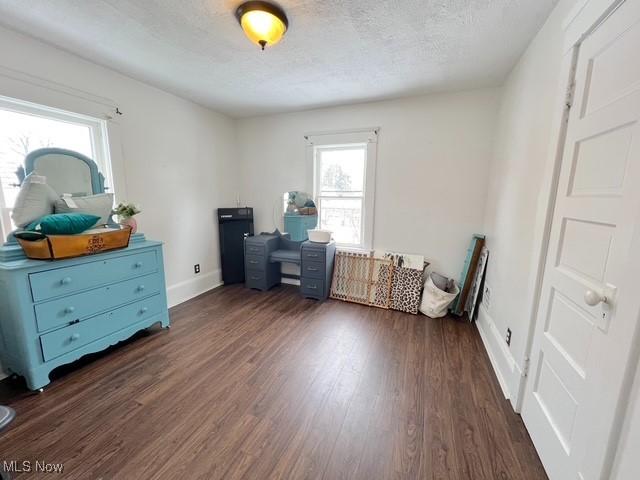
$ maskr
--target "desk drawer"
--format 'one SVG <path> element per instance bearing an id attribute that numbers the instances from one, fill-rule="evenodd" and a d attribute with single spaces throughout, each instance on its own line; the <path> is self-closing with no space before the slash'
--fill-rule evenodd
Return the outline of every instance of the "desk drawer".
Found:
<path id="1" fill-rule="evenodd" d="M 314 298 L 324 298 L 324 281 L 319 279 L 305 278 L 304 277 L 300 279 L 301 285 L 300 284 L 301 293 L 305 296 L 310 296 Z"/>
<path id="2" fill-rule="evenodd" d="M 266 266 L 265 257 L 261 255 L 249 254 L 247 253 L 245 258 L 246 270 L 264 270 Z"/>
<path id="3" fill-rule="evenodd" d="M 30 274 L 29 278 L 34 302 L 72 293 L 129 278 L 157 271 L 158 267 L 156 251 L 147 251 L 139 253 L 85 263 L 66 267 L 58 268 L 42 272 Z"/>
<path id="4" fill-rule="evenodd" d="M 251 254 L 264 256 L 265 249 L 263 245 L 253 245 L 249 243 L 245 243 L 245 250 L 247 255 Z"/>
<path id="5" fill-rule="evenodd" d="M 305 260 L 302 264 L 301 273 L 301 277 L 308 277 L 318 279 L 324 279 L 325 275 L 325 264 L 321 262 L 314 262 Z"/>
<path id="6" fill-rule="evenodd" d="M 88 319 L 79 323 L 62 328 L 44 335 L 40 337 L 44 361 L 48 361 L 79 348 L 99 339 L 123 329 L 161 312 L 163 308 L 163 302 L 161 294 L 146 299 Z"/>
<path id="7" fill-rule="evenodd" d="M 154 273 L 122 282 L 38 304 L 35 307 L 35 312 L 38 331 L 44 331 L 56 327 L 68 324 L 72 321 L 77 321 L 118 306 L 151 295 L 159 293 L 162 287 L 161 273 Z"/>
<path id="8" fill-rule="evenodd" d="M 247 270 L 245 274 L 245 284 L 247 288 L 253 288 L 263 290 L 267 289 L 266 271 L 251 270 Z"/>
<path id="9" fill-rule="evenodd" d="M 302 261 L 309 260 L 307 261 L 324 262 L 325 260 L 325 249 L 318 249 L 304 248 L 303 246 L 301 254 Z"/>

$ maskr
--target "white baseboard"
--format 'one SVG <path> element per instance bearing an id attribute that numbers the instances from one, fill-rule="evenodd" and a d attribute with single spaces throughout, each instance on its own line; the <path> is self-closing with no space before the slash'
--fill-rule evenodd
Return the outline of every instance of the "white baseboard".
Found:
<path id="1" fill-rule="evenodd" d="M 515 411 L 521 383 L 522 370 L 515 360 L 510 350 L 503 339 L 493 320 L 486 310 L 482 303 L 479 308 L 478 317 L 476 325 L 504 395 L 506 399 L 509 399 Z"/>
<path id="2" fill-rule="evenodd" d="M 172 285 L 167 288 L 168 306 L 173 307 L 205 292 L 222 285 L 221 270 L 217 269 L 215 271 L 199 275 L 191 279 Z"/>

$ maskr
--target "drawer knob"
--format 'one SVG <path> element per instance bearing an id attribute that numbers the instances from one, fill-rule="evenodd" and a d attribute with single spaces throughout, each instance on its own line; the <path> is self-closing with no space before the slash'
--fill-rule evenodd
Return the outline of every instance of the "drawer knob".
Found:
<path id="1" fill-rule="evenodd" d="M 135 269 L 136 268 L 141 268 L 143 265 L 144 264 L 140 261 L 139 261 L 134 264 Z"/>
<path id="2" fill-rule="evenodd" d="M 69 285 L 71 283 L 72 279 L 69 277 L 65 277 L 59 282 L 63 285 Z"/>
<path id="3" fill-rule="evenodd" d="M 65 313 L 70 314 L 74 312 L 75 311 L 75 307 L 73 306 L 69 306 L 65 308 Z"/>
<path id="4" fill-rule="evenodd" d="M 258 261 L 254 260 L 249 260 L 249 263 L 252 264 L 258 264 Z"/>
<path id="5" fill-rule="evenodd" d="M 148 307 L 143 307 L 139 310 L 139 314 L 143 314 L 147 312 L 148 311 Z"/>
<path id="6" fill-rule="evenodd" d="M 141 292 L 145 290 L 145 286 L 144 285 L 140 285 L 137 287 L 137 291 Z"/>
<path id="7" fill-rule="evenodd" d="M 317 258 L 318 256 L 318 254 L 312 253 L 308 253 L 307 255 L 308 257 Z"/>
<path id="8" fill-rule="evenodd" d="M 71 341 L 75 341 L 79 339 L 80 338 L 80 334 L 79 333 L 75 333 L 71 335 L 70 339 Z"/>
<path id="9" fill-rule="evenodd" d="M 308 268 L 307 266 L 307 270 L 310 271 L 318 271 L 318 268 L 309 266 Z"/>

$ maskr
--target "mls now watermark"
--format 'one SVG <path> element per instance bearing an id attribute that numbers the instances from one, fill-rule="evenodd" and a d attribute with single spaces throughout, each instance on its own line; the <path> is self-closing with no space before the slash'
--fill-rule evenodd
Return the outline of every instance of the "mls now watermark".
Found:
<path id="1" fill-rule="evenodd" d="M 64 470 L 64 464 L 60 463 L 53 463 L 37 460 L 35 462 L 26 460 L 24 461 L 11 460 L 2 462 L 2 472 L 9 473 L 42 473 L 61 474 Z"/>

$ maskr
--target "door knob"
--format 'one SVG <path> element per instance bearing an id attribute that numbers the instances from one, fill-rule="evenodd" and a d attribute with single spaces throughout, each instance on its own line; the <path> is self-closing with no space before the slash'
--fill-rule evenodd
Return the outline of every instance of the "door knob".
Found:
<path id="1" fill-rule="evenodd" d="M 584 295 L 584 300 L 587 305 L 591 306 L 595 306 L 601 303 L 607 303 L 608 301 L 607 297 L 603 294 L 592 290 L 587 290 Z"/>

